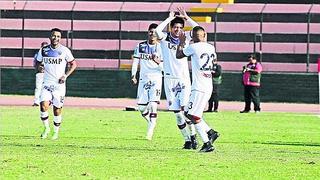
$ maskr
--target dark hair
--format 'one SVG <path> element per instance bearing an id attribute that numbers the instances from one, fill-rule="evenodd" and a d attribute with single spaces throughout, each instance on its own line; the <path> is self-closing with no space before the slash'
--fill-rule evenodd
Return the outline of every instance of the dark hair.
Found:
<path id="1" fill-rule="evenodd" d="M 52 30 L 51 28 L 51 33 L 55 31 L 58 32 L 60 32 L 62 35 L 62 30 L 58 28 L 53 28 Z"/>
<path id="2" fill-rule="evenodd" d="M 178 23 L 182 24 L 183 28 L 185 23 L 183 18 L 179 17 L 175 17 L 170 23 L 170 27 L 172 27 L 176 24 Z"/>
<path id="3" fill-rule="evenodd" d="M 149 32 L 152 28 L 153 29 L 157 28 L 158 25 L 154 23 L 153 23 L 149 25 L 148 30 Z"/>
<path id="4" fill-rule="evenodd" d="M 256 56 L 254 54 L 250 54 L 249 56 L 248 54 L 248 60 L 249 58 L 256 59 Z"/>
<path id="5" fill-rule="evenodd" d="M 41 47 L 48 45 L 48 42 L 42 42 L 41 45 Z"/>
<path id="6" fill-rule="evenodd" d="M 194 32 L 196 32 L 200 30 L 205 31 L 203 27 L 199 26 L 195 26 L 192 30 Z"/>

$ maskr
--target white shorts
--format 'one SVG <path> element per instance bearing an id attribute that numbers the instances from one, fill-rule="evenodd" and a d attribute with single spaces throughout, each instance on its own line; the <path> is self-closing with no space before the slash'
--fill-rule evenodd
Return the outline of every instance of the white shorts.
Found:
<path id="1" fill-rule="evenodd" d="M 188 105 L 186 109 L 187 109 L 188 114 L 202 118 L 201 117 L 203 116 L 203 112 L 211 96 L 211 92 L 206 92 L 194 90 L 192 90 L 191 93 L 190 99 Z"/>
<path id="2" fill-rule="evenodd" d="M 172 111 L 180 111 L 182 106 L 186 106 L 188 103 L 191 89 L 191 85 L 189 80 L 180 79 L 164 78 L 164 87 L 167 101 L 168 105 L 168 109 Z"/>
<path id="3" fill-rule="evenodd" d="M 63 106 L 64 102 L 64 101 L 66 90 L 65 82 L 64 84 L 48 84 L 44 83 L 42 87 L 40 98 L 40 101 L 51 101 L 54 106 L 58 108 L 60 108 Z"/>
<path id="4" fill-rule="evenodd" d="M 144 79 L 142 80 L 140 79 L 138 87 L 137 96 L 137 104 L 140 105 L 145 105 L 149 103 L 150 102 L 160 102 L 161 93 L 162 81 L 162 77 L 160 76 L 155 76 L 149 79 Z"/>

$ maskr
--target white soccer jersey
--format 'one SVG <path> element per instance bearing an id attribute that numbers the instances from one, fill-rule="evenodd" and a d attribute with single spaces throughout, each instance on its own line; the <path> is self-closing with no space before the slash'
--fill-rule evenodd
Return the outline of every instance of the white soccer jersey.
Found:
<path id="1" fill-rule="evenodd" d="M 160 59 L 162 62 L 162 53 L 161 48 L 159 43 L 157 43 L 153 45 L 150 44 L 146 41 L 145 41 L 138 44 L 134 51 L 134 55 L 133 56 L 134 60 L 132 68 L 132 75 L 136 75 L 136 70 L 140 59 L 140 78 L 145 79 L 147 79 L 152 76 L 162 76 L 162 63 L 158 64 L 157 63 L 153 61 L 152 56 L 153 54 L 157 55 Z"/>
<path id="2" fill-rule="evenodd" d="M 66 47 L 60 44 L 56 49 L 53 49 L 50 45 L 42 47 L 40 50 L 37 57 L 37 61 L 42 62 L 44 65 L 45 72 L 44 77 L 44 83 L 58 83 L 59 78 L 66 74 L 65 73 L 67 63 L 72 61 L 75 59 L 74 58 L 70 50 Z"/>
<path id="3" fill-rule="evenodd" d="M 190 46 L 184 49 L 183 48 L 183 53 L 187 56 L 191 56 L 192 70 L 192 90 L 196 90 L 204 92 L 210 92 L 211 94 L 212 88 L 212 74 L 213 60 L 216 59 L 216 55 L 215 48 L 214 46 L 208 43 L 204 42 L 199 42 L 197 43 L 191 44 Z"/>
<path id="4" fill-rule="evenodd" d="M 163 57 L 164 78 L 165 77 L 172 78 L 185 79 L 183 78 L 190 79 L 187 57 L 181 59 L 177 59 L 176 57 L 176 53 L 177 47 L 179 44 L 179 39 L 177 38 L 172 37 L 169 32 L 165 34 L 164 33 L 165 37 L 161 37 L 161 46 Z M 190 37 L 189 32 L 186 32 L 187 40 L 186 39 L 186 43 L 185 47 L 189 45 Z"/>

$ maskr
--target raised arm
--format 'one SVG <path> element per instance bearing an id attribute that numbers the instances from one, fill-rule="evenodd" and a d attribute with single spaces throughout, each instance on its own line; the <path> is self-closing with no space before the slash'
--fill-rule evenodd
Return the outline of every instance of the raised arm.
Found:
<path id="1" fill-rule="evenodd" d="M 163 40 L 161 39 L 165 38 L 166 34 L 164 33 L 163 32 L 163 31 L 168 24 L 175 18 L 174 12 L 172 11 L 170 11 L 169 16 L 166 20 L 159 24 L 155 30 L 155 32 L 159 40 Z"/>
<path id="2" fill-rule="evenodd" d="M 180 14 L 180 17 L 184 18 L 192 27 L 199 26 L 199 24 L 193 20 L 193 19 L 189 17 L 184 8 L 180 7 L 178 7 L 178 10 Z"/>

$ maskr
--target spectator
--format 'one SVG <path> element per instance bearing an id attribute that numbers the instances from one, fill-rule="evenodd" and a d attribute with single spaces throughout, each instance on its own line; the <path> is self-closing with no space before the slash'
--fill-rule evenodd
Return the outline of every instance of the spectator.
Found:
<path id="1" fill-rule="evenodd" d="M 240 111 L 240 113 L 249 113 L 251 109 L 250 104 L 251 106 L 251 101 L 252 101 L 254 105 L 254 109 L 256 113 L 260 112 L 260 95 L 259 97 L 260 81 L 261 77 L 262 67 L 261 63 L 257 61 L 256 57 L 253 55 L 249 55 L 248 57 L 249 63 L 245 66 L 243 66 L 243 75 L 242 82 L 243 80 L 244 90 L 245 106 L 244 110 Z"/>
<path id="2" fill-rule="evenodd" d="M 222 81 L 222 75 L 221 77 L 222 71 L 222 69 L 220 65 L 218 64 L 217 59 L 214 59 L 213 64 L 212 76 L 213 88 L 211 96 L 208 102 L 208 110 L 205 112 L 218 112 L 219 100 L 219 87 Z"/>

